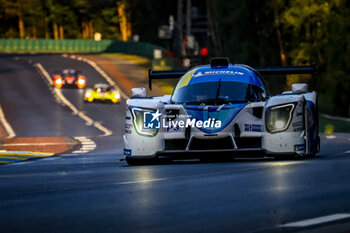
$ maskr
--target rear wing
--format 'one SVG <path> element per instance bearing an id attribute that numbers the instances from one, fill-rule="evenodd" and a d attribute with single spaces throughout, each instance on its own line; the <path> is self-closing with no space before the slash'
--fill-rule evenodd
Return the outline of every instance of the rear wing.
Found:
<path id="1" fill-rule="evenodd" d="M 317 76 L 316 67 L 313 65 L 310 66 L 287 66 L 265 67 L 260 67 L 254 68 L 252 69 L 261 75 L 278 75 L 299 74 L 312 74 L 315 83 Z M 157 79 L 177 79 L 183 76 L 187 71 L 188 70 L 184 70 L 162 71 L 152 71 L 150 68 L 148 73 L 149 79 L 149 89 L 152 90 L 152 80 Z"/>
<path id="2" fill-rule="evenodd" d="M 314 65 L 310 65 L 312 66 L 286 66 L 266 67 L 262 67 L 254 68 L 259 74 L 264 75 L 278 75 L 297 74 L 309 74 L 316 75 L 316 69 Z"/>
<path id="3" fill-rule="evenodd" d="M 266 67 L 258 67 L 253 69 L 259 74 L 262 75 L 280 75 L 299 74 L 311 74 L 312 76 L 314 85 L 316 86 L 317 76 L 317 70 L 315 65 L 312 65 L 308 66 L 286 66 Z"/>

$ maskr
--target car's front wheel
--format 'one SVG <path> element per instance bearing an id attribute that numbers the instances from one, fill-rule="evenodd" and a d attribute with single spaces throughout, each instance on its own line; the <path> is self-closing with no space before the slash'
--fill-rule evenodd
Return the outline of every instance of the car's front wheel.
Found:
<path id="1" fill-rule="evenodd" d="M 144 165 L 150 162 L 149 159 L 141 159 L 137 158 L 137 159 L 130 157 L 126 157 L 125 159 L 129 166 L 130 165 Z"/>

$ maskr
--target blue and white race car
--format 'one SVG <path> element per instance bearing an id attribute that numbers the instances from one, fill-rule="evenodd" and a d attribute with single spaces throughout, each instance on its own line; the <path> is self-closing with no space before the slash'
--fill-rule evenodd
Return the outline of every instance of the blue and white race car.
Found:
<path id="1" fill-rule="evenodd" d="M 274 67 L 254 69 L 245 65 L 229 64 L 228 58 L 213 58 L 210 65 L 199 66 L 186 71 L 149 71 L 149 80 L 150 88 L 153 79 L 180 78 L 172 94 L 159 97 L 146 97 L 146 90 L 142 88 L 132 88 L 132 97 L 127 100 L 127 106 L 124 142 L 124 154 L 128 163 L 133 164 L 160 157 L 189 158 L 200 156 L 205 152 L 228 152 L 233 155 L 237 152 L 248 152 L 248 155 L 257 152 L 262 155 L 281 156 L 293 156 L 300 158 L 314 155 L 319 151 L 320 143 L 318 132 L 318 117 L 317 96 L 316 92 L 308 92 L 308 85 L 303 83 L 292 84 L 292 90 L 276 96 L 270 96 L 261 75 L 305 74 L 315 74 L 315 68 L 310 66 Z M 210 153 L 212 157 L 218 153 Z"/>

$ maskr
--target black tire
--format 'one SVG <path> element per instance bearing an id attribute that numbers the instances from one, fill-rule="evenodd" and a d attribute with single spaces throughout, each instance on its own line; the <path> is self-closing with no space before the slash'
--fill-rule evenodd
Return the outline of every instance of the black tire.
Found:
<path id="1" fill-rule="evenodd" d="M 140 159 L 136 159 L 128 157 L 125 158 L 127 159 L 125 159 L 129 166 L 130 165 L 141 165 L 142 160 Z"/>
<path id="2" fill-rule="evenodd" d="M 303 160 L 311 156 L 309 155 L 302 155 L 296 154 L 294 157 L 295 160 Z"/>
<path id="3" fill-rule="evenodd" d="M 316 156 L 317 152 L 318 154 L 320 150 L 320 138 L 318 135 L 317 141 L 315 145 L 313 145 L 313 149 L 312 153 L 307 157 L 310 157 L 311 158 Z"/>
<path id="4" fill-rule="evenodd" d="M 126 157 L 125 159 L 128 164 L 129 165 L 134 166 L 141 165 L 145 165 L 153 163 L 157 160 L 153 159 L 141 159 L 137 158 L 137 159 L 129 157 Z"/>
<path id="5" fill-rule="evenodd" d="M 319 128 L 319 117 L 318 113 L 319 115 L 318 108 L 318 99 L 316 99 L 316 114 L 315 118 L 316 126 L 317 137 L 317 141 L 316 143 L 312 145 L 311 152 L 307 157 L 311 158 L 316 156 L 317 152 L 318 154 L 320 150 L 320 145 Z"/>

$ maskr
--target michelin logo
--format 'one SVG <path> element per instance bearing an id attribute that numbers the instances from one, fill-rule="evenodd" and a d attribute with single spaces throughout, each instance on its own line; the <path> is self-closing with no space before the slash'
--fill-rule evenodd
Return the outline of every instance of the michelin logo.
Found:
<path id="1" fill-rule="evenodd" d="M 203 76 L 203 73 L 201 72 L 196 73 L 198 74 L 192 74 L 192 77 L 195 77 L 193 78 Z"/>
<path id="2" fill-rule="evenodd" d="M 192 74 L 192 78 L 193 76 L 194 78 L 206 75 L 244 75 L 244 73 L 238 71 L 226 70 L 220 70 L 222 71 L 218 70 L 220 71 L 207 71 L 203 73 L 201 72 L 195 73 L 197 74 Z"/>

